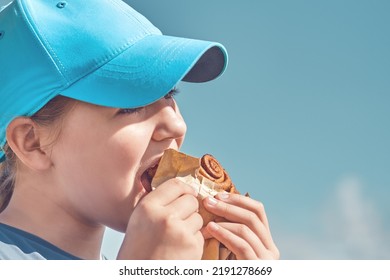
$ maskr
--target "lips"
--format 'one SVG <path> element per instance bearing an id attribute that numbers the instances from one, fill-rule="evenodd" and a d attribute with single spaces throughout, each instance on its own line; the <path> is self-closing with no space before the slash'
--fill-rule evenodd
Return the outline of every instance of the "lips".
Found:
<path id="1" fill-rule="evenodd" d="M 147 192 L 151 192 L 152 190 L 151 183 L 156 173 L 158 166 L 159 160 L 158 162 L 154 164 L 143 172 L 141 176 L 141 182 L 144 188 Z"/>

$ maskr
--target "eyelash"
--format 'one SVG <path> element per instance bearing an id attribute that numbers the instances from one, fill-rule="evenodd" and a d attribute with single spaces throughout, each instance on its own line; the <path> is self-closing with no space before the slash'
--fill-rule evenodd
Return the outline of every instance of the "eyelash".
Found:
<path id="1" fill-rule="evenodd" d="M 139 107 L 135 108 L 128 108 L 120 109 L 118 112 L 119 115 L 124 114 L 133 114 L 137 113 L 143 109 L 145 107 Z"/>
<path id="2" fill-rule="evenodd" d="M 170 91 L 163 97 L 166 99 L 170 99 L 177 95 L 179 92 L 178 88 L 174 87 L 176 88 L 174 88 Z"/>
<path id="3" fill-rule="evenodd" d="M 119 114 L 133 114 L 137 113 L 143 109 L 145 107 L 138 107 L 136 108 L 128 108 L 120 109 L 118 113 Z M 173 88 L 172 90 L 167 93 L 164 97 L 164 99 L 171 99 L 179 93 L 179 90 L 177 88 Z"/>

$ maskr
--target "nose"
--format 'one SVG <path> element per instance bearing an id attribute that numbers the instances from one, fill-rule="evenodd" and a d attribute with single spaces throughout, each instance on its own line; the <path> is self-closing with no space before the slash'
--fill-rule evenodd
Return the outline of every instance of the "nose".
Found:
<path id="1" fill-rule="evenodd" d="M 185 135 L 187 129 L 186 124 L 182 116 L 176 103 L 173 99 L 168 99 L 162 98 L 162 99 L 154 103 L 155 109 L 157 113 L 153 116 L 156 120 L 156 124 L 152 139 L 156 141 L 171 140 L 177 139 L 180 143 L 182 141 Z"/>

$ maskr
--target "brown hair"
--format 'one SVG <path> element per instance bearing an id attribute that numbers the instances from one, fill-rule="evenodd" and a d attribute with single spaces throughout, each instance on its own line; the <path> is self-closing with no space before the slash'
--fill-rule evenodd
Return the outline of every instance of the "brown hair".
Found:
<path id="1" fill-rule="evenodd" d="M 76 102 L 75 100 L 61 96 L 57 96 L 49 102 L 30 118 L 39 126 L 44 127 L 53 127 L 54 139 L 56 139 L 59 135 L 61 126 L 61 122 L 65 117 L 67 113 L 71 110 Z M 5 155 L 5 161 L 0 164 L 0 212 L 2 212 L 7 206 L 12 196 L 14 188 L 18 160 L 14 153 L 7 143 L 6 143 L 3 148 Z"/>

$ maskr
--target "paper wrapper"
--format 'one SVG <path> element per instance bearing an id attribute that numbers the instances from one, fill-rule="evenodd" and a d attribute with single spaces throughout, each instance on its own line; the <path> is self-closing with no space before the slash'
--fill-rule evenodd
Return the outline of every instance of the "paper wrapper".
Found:
<path id="1" fill-rule="evenodd" d="M 226 172 L 215 159 L 210 155 L 206 155 L 201 158 L 193 157 L 169 148 L 164 153 L 159 163 L 158 167 L 151 184 L 153 190 L 164 182 L 172 178 L 176 178 L 193 187 L 198 192 L 199 208 L 199 213 L 202 217 L 204 222 L 204 226 L 211 221 L 214 221 L 218 218 L 220 222 L 222 218 L 214 215 L 206 211 L 201 201 L 208 196 L 214 197 L 219 192 L 225 191 L 238 193 Z M 202 259 L 207 260 L 218 260 L 235 259 L 235 255 L 216 239 L 210 238 L 205 241 Z M 205 174 L 205 164 L 212 169 L 213 175 Z"/>

